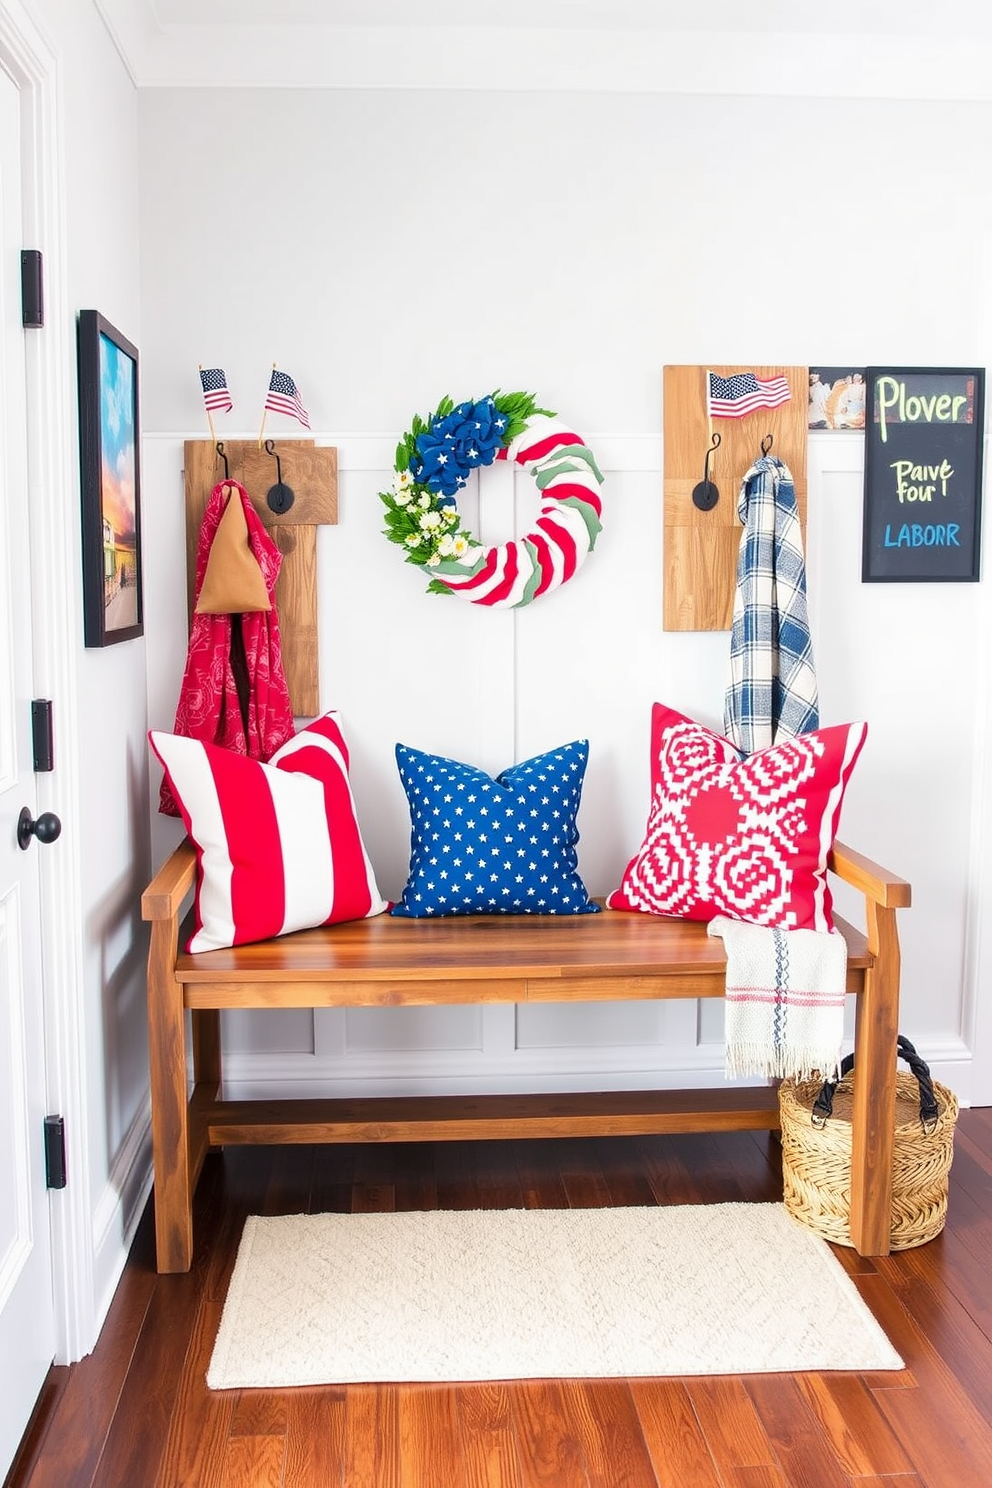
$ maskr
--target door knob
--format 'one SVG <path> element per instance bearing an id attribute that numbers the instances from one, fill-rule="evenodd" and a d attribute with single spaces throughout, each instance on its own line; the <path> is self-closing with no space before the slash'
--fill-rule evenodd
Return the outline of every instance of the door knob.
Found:
<path id="1" fill-rule="evenodd" d="M 54 812 L 44 812 L 37 819 L 33 819 L 29 808 L 25 806 L 20 813 L 17 825 L 17 841 L 20 848 L 25 851 L 30 844 L 32 837 L 37 837 L 38 841 L 44 844 L 50 844 L 60 836 L 62 825 L 59 817 Z"/>

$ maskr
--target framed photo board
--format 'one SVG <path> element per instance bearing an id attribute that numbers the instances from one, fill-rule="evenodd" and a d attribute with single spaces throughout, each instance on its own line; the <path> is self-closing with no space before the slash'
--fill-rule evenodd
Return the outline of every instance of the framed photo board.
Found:
<path id="1" fill-rule="evenodd" d="M 980 561 L 984 394 L 984 368 L 867 368 L 862 576 L 864 582 L 945 582 L 978 581 Z"/>
<path id="2" fill-rule="evenodd" d="M 84 310 L 79 313 L 77 333 L 82 536 L 84 639 L 86 647 L 102 647 L 143 635 L 140 509 L 138 396 L 138 353 L 135 347 L 96 310 Z"/>
<path id="3" fill-rule="evenodd" d="M 866 409 L 866 384 L 864 367 L 822 366 L 809 367 L 809 405 L 808 424 L 811 431 L 836 431 L 860 433 L 864 430 Z"/>

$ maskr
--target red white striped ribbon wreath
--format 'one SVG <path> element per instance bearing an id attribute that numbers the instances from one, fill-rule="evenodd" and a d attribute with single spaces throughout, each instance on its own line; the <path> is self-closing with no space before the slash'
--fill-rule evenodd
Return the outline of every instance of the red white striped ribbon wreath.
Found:
<path id="1" fill-rule="evenodd" d="M 602 505 L 598 489 L 604 479 L 584 439 L 556 416 L 542 411 L 531 414 L 523 431 L 496 452 L 496 459 L 515 463 L 531 473 L 541 493 L 540 512 L 533 531 L 523 537 L 485 549 L 456 521 L 426 557 L 408 555 L 408 561 L 419 562 L 430 574 L 433 593 L 445 589 L 474 603 L 494 608 L 520 607 L 559 587 L 574 576 L 593 547 L 601 528 Z M 442 519 L 452 522 L 444 513 L 453 511 L 450 501 L 438 504 Z M 394 491 L 404 489 L 404 472 L 394 477 Z"/>

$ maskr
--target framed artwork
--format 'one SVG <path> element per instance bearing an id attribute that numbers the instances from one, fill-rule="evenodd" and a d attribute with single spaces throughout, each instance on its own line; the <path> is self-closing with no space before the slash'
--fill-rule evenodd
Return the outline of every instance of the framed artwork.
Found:
<path id="1" fill-rule="evenodd" d="M 866 375 L 864 367 L 810 366 L 809 371 L 809 407 L 808 426 L 810 430 L 851 431 L 862 432 L 865 425 L 866 403 Z"/>
<path id="2" fill-rule="evenodd" d="M 981 504 L 983 451 L 984 368 L 875 367 L 867 369 L 867 412 L 865 445 L 862 574 L 863 582 L 977 581 L 980 577 Z"/>
<path id="3" fill-rule="evenodd" d="M 143 635 L 140 506 L 138 394 L 138 353 L 135 347 L 96 310 L 82 310 L 78 318 L 78 380 L 81 492 L 84 638 L 86 647 L 102 647 Z"/>

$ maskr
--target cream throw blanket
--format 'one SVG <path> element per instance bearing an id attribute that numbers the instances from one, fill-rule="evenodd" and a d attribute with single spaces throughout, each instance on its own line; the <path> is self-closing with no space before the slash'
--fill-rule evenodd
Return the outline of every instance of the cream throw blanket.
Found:
<path id="1" fill-rule="evenodd" d="M 803 1079 L 817 1073 L 832 1079 L 838 1074 L 843 1033 L 847 954 L 845 938 L 837 931 L 827 934 L 809 930 L 785 931 L 747 924 L 719 915 L 708 925 L 708 933 L 723 939 L 727 953 L 725 1029 L 727 1078 L 757 1076 Z"/>

